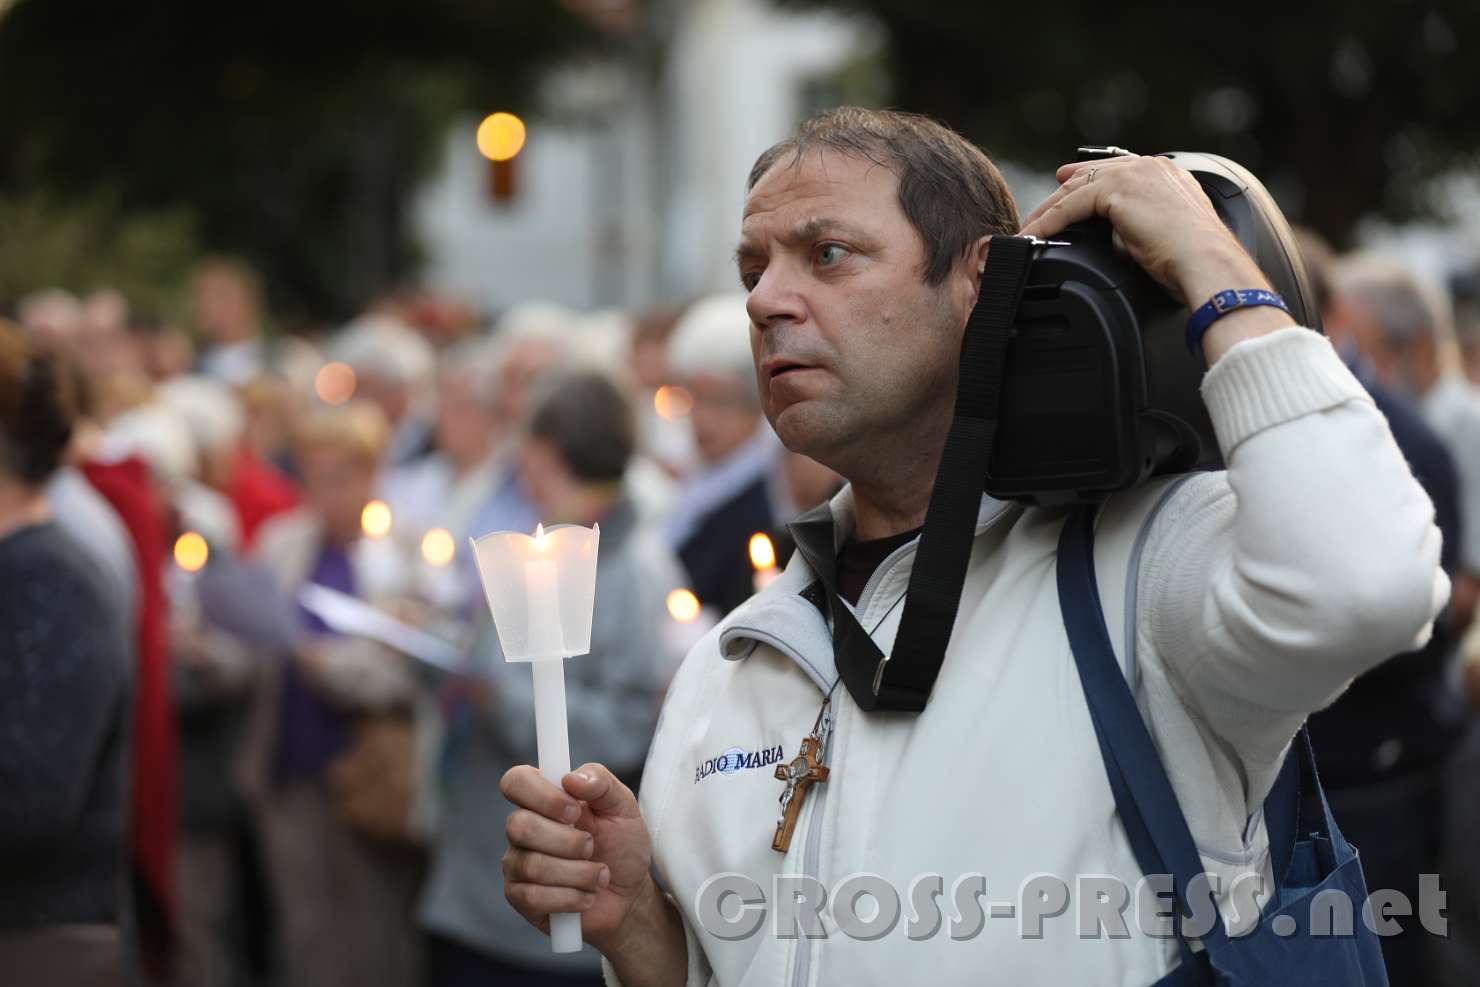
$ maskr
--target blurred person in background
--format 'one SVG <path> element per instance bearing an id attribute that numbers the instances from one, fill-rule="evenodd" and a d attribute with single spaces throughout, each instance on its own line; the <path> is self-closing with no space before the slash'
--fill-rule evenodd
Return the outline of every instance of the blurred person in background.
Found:
<path id="1" fill-rule="evenodd" d="M 64 460 L 45 485 L 46 498 L 55 520 L 94 561 L 124 616 L 131 643 L 139 620 L 140 591 L 136 560 L 128 531 L 115 509 L 88 481 L 79 464 L 86 461 L 96 443 L 97 427 L 91 416 L 90 390 L 87 378 L 74 365 L 63 364 L 75 396 L 72 436 Z M 132 643 L 128 652 L 132 658 L 135 652 Z"/>
<path id="2" fill-rule="evenodd" d="M 184 987 L 231 987 L 244 963 L 244 915 L 240 909 L 247 880 L 242 849 L 248 836 L 244 802 L 232 769 L 238 758 L 259 658 L 246 643 L 210 624 L 203 616 L 194 592 L 193 575 L 174 566 L 165 579 L 171 602 L 170 653 L 179 738 L 180 835 L 176 864 L 178 883 L 178 951 L 171 983 Z M 212 546 L 218 558 L 230 549 Z"/>
<path id="3" fill-rule="evenodd" d="M 295 392 L 287 378 L 275 373 L 264 373 L 256 376 L 237 388 L 245 417 L 243 449 L 245 454 L 271 468 L 296 487 L 296 465 L 293 461 L 291 447 L 293 423 L 301 417 L 307 403 L 305 395 Z"/>
<path id="4" fill-rule="evenodd" d="M 751 595 L 747 587 L 750 570 L 748 543 L 753 533 L 767 531 L 777 523 L 769 487 L 781 445 L 762 416 L 748 340 L 749 318 L 742 293 L 709 297 L 689 307 L 673 330 L 667 353 L 672 374 L 693 400 L 690 419 L 700 465 L 683 480 L 675 507 L 665 526 L 665 535 L 687 571 L 693 591 L 703 605 L 725 614 Z"/>
<path id="5" fill-rule="evenodd" d="M 385 416 L 391 429 L 384 465 L 389 468 L 399 467 L 426 454 L 432 449 L 435 413 L 433 389 L 437 358 L 429 342 L 419 332 L 396 316 L 383 312 L 371 312 L 348 323 L 329 347 L 331 357 L 350 366 L 355 375 L 355 396 L 375 402 Z"/>
<path id="6" fill-rule="evenodd" d="M 130 308 L 128 330 L 135 341 L 141 366 L 150 379 L 157 381 L 190 372 L 196 361 L 195 347 L 189 335 L 177 326 L 153 313 L 141 312 Z"/>
<path id="7" fill-rule="evenodd" d="M 677 479 L 694 468 L 696 454 L 689 416 L 692 401 L 687 393 L 673 385 L 667 352 L 669 338 L 683 312 L 677 308 L 651 310 L 638 319 L 633 330 L 630 362 L 637 398 L 639 448 Z"/>
<path id="8" fill-rule="evenodd" d="M 1440 872 L 1444 772 L 1465 730 L 1465 708 L 1449 681 L 1460 630 L 1450 607 L 1435 621 L 1433 633 L 1422 648 L 1387 661 L 1357 678 L 1333 704 L 1309 717 L 1309 731 L 1321 759 L 1321 775 L 1343 833 L 1360 851 L 1369 887 L 1401 891 L 1413 902 L 1420 901 L 1420 875 Z M 1337 260 L 1327 244 L 1311 231 L 1297 230 L 1297 238 L 1329 339 L 1387 420 L 1398 448 L 1435 506 L 1435 521 L 1443 536 L 1440 564 L 1452 580 L 1459 581 L 1459 553 L 1465 523 L 1480 523 L 1480 519 L 1462 518 L 1458 473 L 1446 445 L 1406 394 L 1381 381 L 1361 349 L 1361 335 L 1350 322 L 1350 308 L 1334 304 L 1329 275 Z M 1429 983 L 1426 953 L 1429 940 L 1414 913 L 1395 917 L 1403 932 L 1380 940 L 1390 979 L 1396 985 Z"/>
<path id="9" fill-rule="evenodd" d="M 88 295 L 82 305 L 82 320 L 70 344 L 71 356 L 89 376 L 98 379 L 114 376 L 144 381 L 149 380 L 139 340 L 129 331 L 130 309 L 125 296 L 113 289 L 103 289 Z"/>
<path id="10" fill-rule="evenodd" d="M 68 348 L 84 322 L 84 311 L 82 303 L 75 295 L 60 288 L 41 289 L 21 298 L 17 306 L 18 321 L 26 332 L 45 346 Z"/>
<path id="11" fill-rule="evenodd" d="M 571 358 L 570 336 L 574 330 L 574 314 L 557 305 L 533 301 L 510 310 L 499 319 L 492 345 L 496 379 L 494 419 L 501 438 L 494 452 L 495 474 L 490 495 L 473 513 L 470 532 L 475 536 L 501 530 L 533 531 L 539 518 L 517 464 L 519 436 L 532 388 Z M 471 593 L 475 599 L 482 591 L 469 559 L 464 569 Z"/>
<path id="12" fill-rule="evenodd" d="M 69 445 L 72 415 L 70 397 L 55 363 L 39 353 L 16 327 L 0 324 L 0 586 L 0 658 L 5 686 L 0 692 L 0 793 L 0 870 L 5 876 L 0 903 L 0 969 L 13 987 L 113 987 L 125 981 L 121 896 L 127 864 L 128 732 L 132 672 L 125 618 L 88 556 L 52 522 L 42 489 Z"/>
<path id="13" fill-rule="evenodd" d="M 417 686 L 404 658 L 370 641 L 337 635 L 317 616 L 303 609 L 299 614 L 303 643 L 281 661 L 269 661 L 259 674 L 241 764 L 242 783 L 259 831 L 279 938 L 285 987 L 395 987 L 415 982 L 419 965 L 413 907 L 421 870 L 420 854 L 409 842 L 413 756 L 404 748 Z M 362 532 L 362 511 L 371 499 L 389 439 L 389 426 L 376 405 L 359 401 L 315 413 L 302 424 L 294 443 L 306 494 L 303 507 L 268 520 L 259 534 L 255 556 L 290 600 L 309 582 L 369 602 L 396 595 L 402 574 L 389 539 L 367 539 Z M 348 770 L 368 745 L 379 748 L 382 742 L 401 751 L 376 778 Z M 365 797 L 378 801 L 367 816 Z"/>
<path id="14" fill-rule="evenodd" d="M 1480 584 L 1472 574 L 1480 574 L 1480 390 L 1465 377 L 1454 332 L 1452 307 L 1440 288 L 1421 281 L 1398 262 L 1370 255 L 1353 255 L 1342 259 L 1332 268 L 1332 321 L 1354 340 L 1379 382 L 1415 401 L 1429 423 L 1445 442 L 1459 472 L 1464 527 L 1459 562 L 1466 576 L 1455 584 L 1452 605 L 1460 624 L 1468 626 L 1474 615 Z"/>
<path id="15" fill-rule="evenodd" d="M 494 452 L 503 436 L 497 416 L 498 407 L 496 369 L 487 345 L 479 341 L 455 345 L 443 355 L 437 390 L 434 451 L 389 472 L 381 488 L 396 521 L 421 532 L 438 527 L 449 530 L 460 552 L 472 531 L 473 515 L 491 496 L 498 472 Z"/>
<path id="16" fill-rule="evenodd" d="M 1455 580 L 1451 608 L 1460 632 L 1459 686 L 1474 708 L 1480 708 L 1480 631 L 1474 618 L 1480 563 L 1480 392 L 1463 372 L 1448 299 L 1392 260 L 1358 255 L 1337 265 L 1333 277 L 1336 306 L 1381 378 L 1417 397 L 1425 417 L 1445 441 L 1459 473 L 1463 535 L 1458 550 L 1461 578 Z M 1432 943 L 1430 982 L 1456 987 L 1473 984 L 1480 975 L 1480 856 L 1474 845 L 1474 832 L 1480 817 L 1480 732 L 1472 717 L 1469 732 L 1454 751 L 1442 791 L 1442 885 L 1448 896 L 1449 938 Z"/>
<path id="17" fill-rule="evenodd" d="M 147 412 L 137 412 L 141 417 L 120 427 L 117 419 L 89 427 L 78 439 L 78 466 L 90 485 L 110 504 L 127 531 L 133 554 L 137 592 L 134 687 L 130 749 L 130 787 L 131 901 L 142 967 L 154 977 L 168 977 L 174 958 L 176 918 L 175 864 L 178 842 L 178 738 L 169 660 L 169 601 L 162 581 L 173 535 L 172 509 L 143 450 L 149 442 L 136 442 L 129 432 L 159 432 L 152 444 L 163 459 L 171 449 L 182 459 L 190 453 L 185 427 L 166 413 L 156 416 L 158 430 L 147 428 Z M 87 379 L 84 393 L 91 393 L 95 382 Z"/>
<path id="18" fill-rule="evenodd" d="M 194 572 L 173 561 L 166 563 L 165 583 L 170 605 L 170 650 L 180 744 L 181 838 L 177 857 L 179 948 L 173 982 L 184 987 L 228 987 L 241 963 L 237 905 L 242 893 L 241 850 L 246 834 L 244 807 L 231 770 L 241 742 L 257 661 L 246 644 L 206 622 L 196 598 Z M 160 382 L 153 391 L 161 406 L 173 412 L 186 427 L 196 454 L 192 478 L 218 496 L 210 498 L 215 512 L 230 508 L 234 524 L 217 521 L 198 532 L 188 511 L 177 511 L 174 535 L 204 534 L 209 551 L 218 558 L 241 551 L 246 533 L 275 511 L 249 496 L 242 500 L 239 467 L 244 417 L 237 398 L 226 384 L 204 375 L 182 375 Z"/>
<path id="19" fill-rule="evenodd" d="M 191 288 L 195 327 L 206 342 L 197 363 L 200 372 L 219 378 L 234 386 L 242 384 L 263 371 L 280 370 L 300 385 L 310 381 L 321 362 L 308 344 L 291 336 L 269 338 L 265 328 L 263 287 L 257 273 L 241 260 L 214 256 L 202 262 L 194 271 Z"/>
<path id="20" fill-rule="evenodd" d="M 233 505 L 221 492 L 204 482 L 212 457 L 201 453 L 186 416 L 161 394 L 144 404 L 116 415 L 106 425 L 98 448 L 101 457 L 117 460 L 136 455 L 146 461 L 155 491 L 164 506 L 167 534 L 172 544 L 175 536 L 188 529 L 198 532 L 210 542 L 236 550 L 240 545 L 240 526 Z"/>
<path id="21" fill-rule="evenodd" d="M 154 393 L 186 422 L 198 453 L 199 477 L 202 483 L 224 496 L 234 512 L 242 550 L 249 548 L 262 522 L 297 505 L 299 498 L 295 487 L 281 472 L 257 456 L 245 440 L 246 418 L 240 398 L 225 384 L 203 375 L 181 375 L 159 383 Z"/>
<path id="22" fill-rule="evenodd" d="M 654 726 L 664 671 L 675 663 L 659 633 L 667 620 L 666 597 L 684 578 L 676 561 L 658 539 L 643 532 L 621 482 L 636 444 L 632 405 L 607 377 L 594 372 L 552 377 L 539 386 L 517 456 L 521 474 L 543 522 L 601 526 L 590 654 L 566 664 L 571 756 L 577 761 L 596 751 L 635 785 Z M 601 984 L 599 956 L 588 946 L 575 954 L 551 954 L 548 938 L 525 923 L 504 899 L 501 863 L 506 846 L 502 825 L 514 808 L 499 795 L 499 779 L 511 766 L 536 760 L 533 688 L 527 666 L 504 661 L 492 623 L 485 618 L 471 676 L 449 684 L 443 809 L 428 883 L 419 912 L 428 935 L 432 987 Z"/>
<path id="23" fill-rule="evenodd" d="M 199 357 L 200 371 L 238 385 L 268 367 L 268 361 L 262 321 L 262 285 L 255 272 L 239 261 L 222 257 L 207 259 L 197 267 L 192 280 L 192 301 L 196 327 L 206 343 Z"/>

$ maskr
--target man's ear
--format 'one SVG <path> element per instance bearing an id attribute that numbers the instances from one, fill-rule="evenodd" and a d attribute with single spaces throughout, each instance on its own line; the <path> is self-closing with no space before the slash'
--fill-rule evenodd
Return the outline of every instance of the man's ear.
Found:
<path id="1" fill-rule="evenodd" d="M 991 235 L 980 238 L 968 247 L 953 275 L 958 280 L 959 299 L 963 309 L 963 318 L 968 316 L 976 303 L 980 287 L 981 277 L 989 251 Z"/>

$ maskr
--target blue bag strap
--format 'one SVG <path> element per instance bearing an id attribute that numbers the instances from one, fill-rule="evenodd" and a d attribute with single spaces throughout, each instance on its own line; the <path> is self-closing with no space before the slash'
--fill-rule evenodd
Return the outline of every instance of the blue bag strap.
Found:
<path id="1" fill-rule="evenodd" d="M 1114 654 L 1105 623 L 1094 570 L 1093 543 L 1097 505 L 1085 505 L 1075 509 L 1066 520 L 1058 545 L 1057 582 L 1062 615 L 1118 811 L 1142 873 L 1171 875 L 1179 925 L 1192 880 L 1205 869 L 1169 779 Z M 1208 952 L 1217 952 L 1228 940 L 1220 913 L 1213 907 L 1213 927 L 1200 939 Z M 1185 962 L 1189 957 L 1188 946 L 1179 931 L 1178 937 Z"/>
<path id="2" fill-rule="evenodd" d="M 1294 738 L 1279 775 L 1264 804 L 1271 854 L 1272 870 L 1277 890 L 1285 885 L 1296 841 L 1305 838 L 1322 836 L 1340 843 L 1342 838 L 1319 777 L 1308 729 L 1303 725 Z"/>

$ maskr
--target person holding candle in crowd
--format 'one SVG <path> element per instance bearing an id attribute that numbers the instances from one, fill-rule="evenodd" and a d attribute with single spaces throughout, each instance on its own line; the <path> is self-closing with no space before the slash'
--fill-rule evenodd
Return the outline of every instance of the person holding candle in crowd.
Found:
<path id="1" fill-rule="evenodd" d="M 279 934 L 286 987 L 396 987 L 413 982 L 420 963 L 412 911 L 421 870 L 420 853 L 406 841 L 367 830 L 345 799 L 346 760 L 384 728 L 403 737 L 418 689 L 405 658 L 367 640 L 336 636 L 317 616 L 302 612 L 304 640 L 295 653 L 260 674 L 242 757 L 243 789 L 255 814 Z M 411 568 L 382 562 L 391 540 L 362 538 L 362 511 L 371 497 L 390 433 L 385 418 L 373 404 L 358 401 L 312 414 L 297 431 L 296 451 L 305 491 L 305 506 L 267 521 L 260 533 L 254 558 L 271 571 L 283 593 L 293 596 L 307 582 L 371 601 L 395 594 L 395 578 Z M 405 774 L 388 773 L 374 781 L 387 797 L 400 800 L 399 818 L 381 821 L 409 836 L 413 804 Z"/>
<path id="2" fill-rule="evenodd" d="M 1054 573 L 1062 513 L 983 498 L 955 631 L 923 714 L 869 713 L 840 682 L 826 623 L 801 595 L 816 580 L 801 552 L 759 597 L 691 650 L 671 687 L 643 777 L 641 801 L 599 761 L 585 764 L 553 785 L 527 764 L 509 770 L 501 789 L 516 807 L 506 824 L 505 896 L 537 928 L 554 912 L 581 911 L 584 937 L 605 955 L 610 984 L 641 985 L 843 982 L 954 983 L 1154 984 L 1181 967 L 1176 939 L 1144 933 L 1083 937 L 1071 915 L 1024 937 L 1016 920 L 986 922 L 974 938 L 907 938 L 903 924 L 880 937 L 833 934 L 817 939 L 763 907 L 761 927 L 748 937 L 700 910 L 700 887 L 725 872 L 752 881 L 775 911 L 774 876 L 806 873 L 830 892 L 845 875 L 867 869 L 905 895 L 914 876 L 985 874 L 991 888 L 1021 888 L 1030 875 L 1113 875 L 1129 892 L 1142 875 L 1110 788 L 1064 628 Z M 1433 507 L 1397 449 L 1385 421 L 1326 340 L 1274 307 L 1238 307 L 1210 324 L 1196 354 L 1209 367 L 1200 384 L 1228 469 L 1189 476 L 1159 506 L 1141 490 L 1111 500 L 1094 535 L 1100 573 L 1127 572 L 1141 524 L 1154 514 L 1135 553 L 1135 695 L 1226 918 L 1234 879 L 1252 872 L 1271 893 L 1271 839 L 1259 809 L 1305 716 L 1331 702 L 1357 673 L 1423 642 L 1448 595 Z M 837 469 L 850 483 L 814 520 L 832 529 L 836 549 L 875 557 L 873 576 L 838 588 L 883 652 L 889 653 L 953 409 L 963 328 L 976 303 L 993 235 L 1051 236 L 1092 216 L 1110 221 L 1129 256 L 1194 311 L 1223 289 L 1269 288 L 1265 276 L 1224 225 L 1196 180 L 1167 158 L 1128 156 L 1060 168 L 1061 186 L 1022 225 L 1002 177 L 980 150 L 938 123 L 911 114 L 843 108 L 811 118 L 752 167 L 737 253 L 755 369 L 766 414 L 787 446 Z M 821 732 L 828 775 L 807 793 L 789 842 L 777 822 L 783 785 L 767 769 L 696 778 L 696 767 L 732 745 L 781 746 L 788 757 Z"/>
<path id="3" fill-rule="evenodd" d="M 59 465 L 72 433 L 73 401 L 55 360 L 39 352 L 16 327 L 0 321 L 0 587 L 0 771 L 0 871 L 5 877 L 0 901 L 0 972 L 12 987 L 110 987 L 123 982 L 122 893 L 128 856 L 128 743 L 133 675 L 129 628 L 119 600 L 108 589 L 96 562 L 53 522 L 43 489 Z"/>
<path id="4" fill-rule="evenodd" d="M 652 732 L 668 657 L 661 634 L 667 594 L 682 583 L 682 570 L 658 537 L 642 528 L 621 482 L 635 445 L 635 418 L 628 398 L 605 375 L 590 372 L 552 377 L 537 386 L 518 450 L 519 472 L 544 524 L 570 523 L 601 526 L 590 653 L 564 662 L 572 757 L 599 755 L 634 784 Z M 510 766 L 535 758 L 534 691 L 528 666 L 504 662 L 492 624 L 486 621 L 474 659 L 478 677 L 463 680 L 460 699 L 448 713 L 442 814 L 420 916 L 428 935 L 432 987 L 600 984 L 599 958 L 591 948 L 575 954 L 551 954 L 548 938 L 528 926 L 504 900 L 499 862 L 507 845 L 501 827 L 510 807 L 497 795 L 498 780 Z"/>

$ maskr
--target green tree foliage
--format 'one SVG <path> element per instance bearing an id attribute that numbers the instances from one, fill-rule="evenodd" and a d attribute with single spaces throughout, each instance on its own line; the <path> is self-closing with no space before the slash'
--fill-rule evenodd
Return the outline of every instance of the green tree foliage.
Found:
<path id="1" fill-rule="evenodd" d="M 200 253 L 193 215 L 187 210 L 136 210 L 121 214 L 113 197 L 100 194 L 62 199 L 39 193 L 26 196 L 0 197 L 0 299 L 16 299 L 40 287 L 63 286 L 81 293 L 108 287 L 120 289 L 137 309 L 163 314 L 178 308 L 181 277 Z"/>
<path id="2" fill-rule="evenodd" d="M 1256 170 L 1291 212 L 1342 244 L 1365 214 L 1380 212 L 1399 219 L 1427 209 L 1425 178 L 1475 164 L 1480 128 L 1474 97 L 1480 86 L 1480 4 L 1472 0 L 1373 0 L 1366 2 L 1255 0 L 1219 5 L 1153 0 L 1131 4 L 1086 0 L 1061 0 L 1055 3 L 987 3 L 969 0 L 791 0 L 801 6 L 831 5 L 866 11 L 881 22 L 889 37 L 894 105 L 937 115 L 997 155 L 1040 167 L 1063 163 L 1080 144 L 1117 144 L 1145 152 L 1191 148 L 1227 154 Z"/>
<path id="3" fill-rule="evenodd" d="M 104 193 L 119 216 L 189 209 L 205 249 L 241 254 L 263 270 L 274 302 L 292 320 L 341 319 L 415 269 L 416 250 L 406 227 L 410 194 L 435 160 L 448 119 L 465 108 L 519 109 L 537 63 L 583 38 L 583 30 L 556 0 L 264 0 L 246 5 L 183 0 L 113 3 L 96 0 L 21 0 L 0 21 L 0 196 L 63 204 Z"/>

